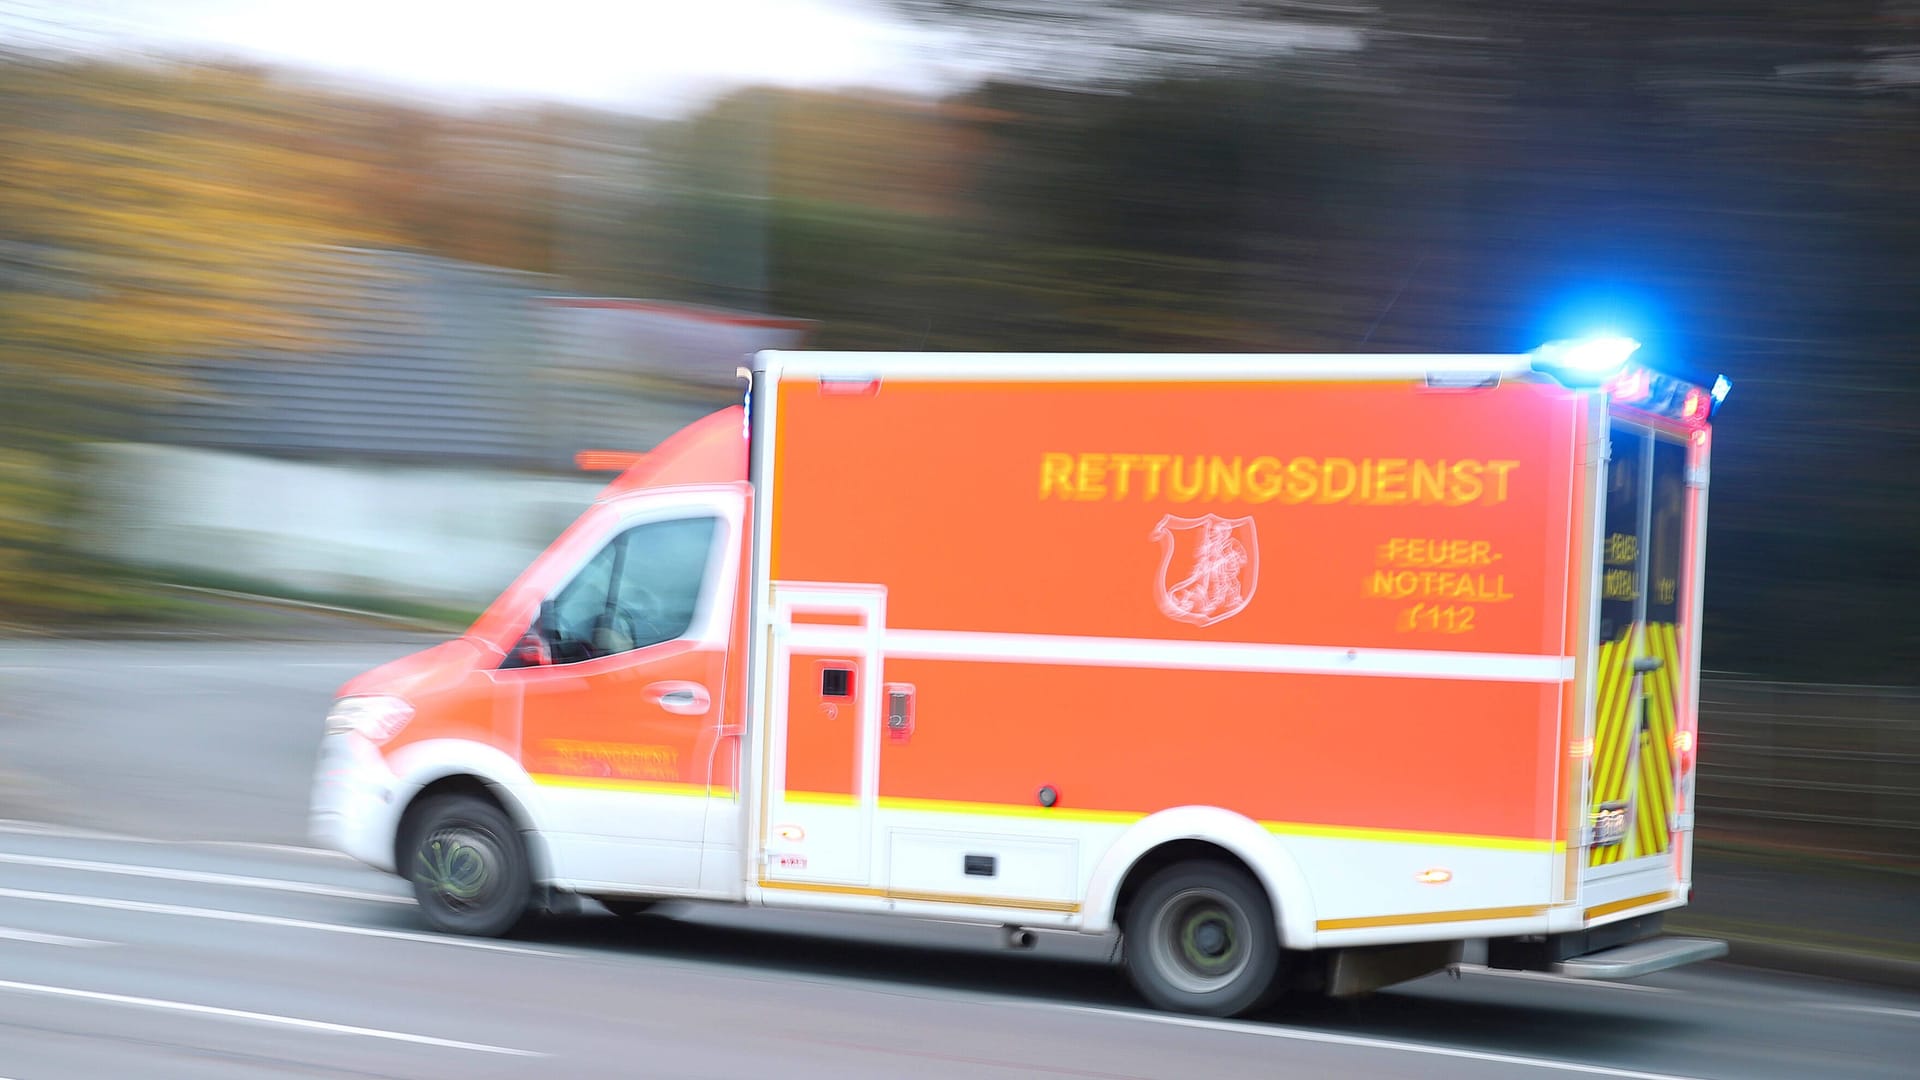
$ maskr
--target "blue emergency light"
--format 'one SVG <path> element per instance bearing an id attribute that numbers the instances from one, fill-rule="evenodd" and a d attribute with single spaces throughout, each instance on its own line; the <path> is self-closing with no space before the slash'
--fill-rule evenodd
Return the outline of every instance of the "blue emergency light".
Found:
<path id="1" fill-rule="evenodd" d="M 1632 338 L 1620 336 L 1599 336 L 1595 337 L 1552 341 L 1539 346 L 1531 353 L 1533 368 L 1567 385 L 1596 385 L 1619 373 L 1633 354 L 1640 349 L 1640 343 Z"/>
<path id="2" fill-rule="evenodd" d="M 1617 404 L 1693 426 L 1703 426 L 1731 391 L 1731 381 L 1719 374 L 1709 389 L 1628 362 L 1641 346 L 1636 339 L 1616 334 L 1550 341 L 1530 352 L 1532 368 L 1570 388 L 1598 388 Z"/>

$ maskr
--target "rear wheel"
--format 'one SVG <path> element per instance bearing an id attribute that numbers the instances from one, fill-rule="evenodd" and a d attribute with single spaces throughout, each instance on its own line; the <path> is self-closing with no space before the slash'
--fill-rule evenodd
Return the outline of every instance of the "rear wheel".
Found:
<path id="1" fill-rule="evenodd" d="M 408 875 L 424 919 L 437 931 L 491 937 L 505 934 L 525 917 L 533 896 L 528 856 L 516 826 L 496 804 L 474 795 L 461 794 L 436 797 L 421 809 L 413 825 L 407 850 Z"/>
<path id="2" fill-rule="evenodd" d="M 1162 1010 L 1219 1017 L 1239 1016 L 1265 1005 L 1279 988 L 1282 952 L 1274 911 L 1259 883 L 1242 870 L 1218 862 L 1198 861 L 1175 864 L 1152 875 L 1131 903 L 1123 924 L 1123 957 L 1132 982 L 1148 1003 Z"/>

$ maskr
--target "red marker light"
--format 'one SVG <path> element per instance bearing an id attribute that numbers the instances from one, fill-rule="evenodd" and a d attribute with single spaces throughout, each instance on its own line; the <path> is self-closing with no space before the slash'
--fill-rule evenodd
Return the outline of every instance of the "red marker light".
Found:
<path id="1" fill-rule="evenodd" d="M 1607 392 L 1612 399 L 1624 403 L 1631 403 L 1645 399 L 1651 391 L 1651 376 L 1645 369 L 1636 369 L 1625 372 L 1609 382 L 1606 387 Z"/>
<path id="2" fill-rule="evenodd" d="M 1682 419 L 1692 421 L 1703 419 L 1706 413 L 1707 395 L 1702 391 L 1696 388 L 1688 391 L 1685 397 L 1682 409 Z"/>
<path id="3" fill-rule="evenodd" d="M 878 378 L 843 377 L 822 377 L 819 383 L 819 392 L 825 396 L 870 397 L 878 393 L 880 382 Z"/>

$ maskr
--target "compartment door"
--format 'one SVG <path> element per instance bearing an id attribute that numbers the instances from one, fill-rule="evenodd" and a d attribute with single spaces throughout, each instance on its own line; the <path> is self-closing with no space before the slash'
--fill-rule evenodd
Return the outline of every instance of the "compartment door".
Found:
<path id="1" fill-rule="evenodd" d="M 885 592 L 870 586 L 775 583 L 769 661 L 771 722 L 769 726 L 766 815 L 762 824 L 765 861 L 761 884 L 765 887 L 860 894 L 877 893 L 875 819 L 877 809 Z"/>

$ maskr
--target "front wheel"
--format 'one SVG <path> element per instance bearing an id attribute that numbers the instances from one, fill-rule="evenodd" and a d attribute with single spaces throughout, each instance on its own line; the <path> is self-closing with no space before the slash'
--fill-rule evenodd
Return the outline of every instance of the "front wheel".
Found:
<path id="1" fill-rule="evenodd" d="M 515 825 L 496 804 L 470 794 L 436 798 L 422 809 L 410 832 L 408 875 L 422 914 L 436 931 L 497 938 L 517 925 L 531 907 L 532 887 L 528 856 Z"/>
<path id="2" fill-rule="evenodd" d="M 1272 906 L 1257 881 L 1241 870 L 1217 862 L 1179 862 L 1152 875 L 1130 905 L 1123 926 L 1123 956 L 1131 981 L 1150 1005 L 1163 1010 L 1218 1017 L 1241 1016 L 1264 1005 L 1278 988 L 1282 950 Z"/>

